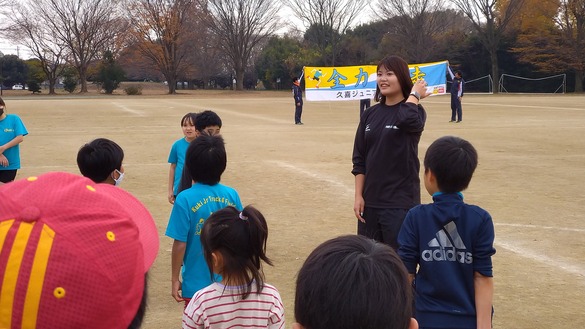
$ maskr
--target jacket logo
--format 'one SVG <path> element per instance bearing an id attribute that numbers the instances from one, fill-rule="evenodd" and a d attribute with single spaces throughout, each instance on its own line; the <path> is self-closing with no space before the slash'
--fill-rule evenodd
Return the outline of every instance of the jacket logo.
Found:
<path id="1" fill-rule="evenodd" d="M 456 224 L 454 222 L 450 222 L 437 232 L 435 238 L 429 241 L 428 245 L 430 248 L 422 251 L 421 256 L 423 260 L 428 262 L 437 261 L 445 261 L 458 262 L 464 264 L 471 264 L 473 260 L 473 256 L 472 253 L 466 251 L 466 247 L 463 242 L 457 230 Z"/>

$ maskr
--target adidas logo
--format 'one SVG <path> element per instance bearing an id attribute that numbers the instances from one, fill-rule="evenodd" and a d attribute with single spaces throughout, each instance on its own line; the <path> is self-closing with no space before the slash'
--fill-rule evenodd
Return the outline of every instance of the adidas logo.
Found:
<path id="1" fill-rule="evenodd" d="M 433 261 L 447 261 L 458 262 L 464 264 L 471 264 L 473 260 L 473 256 L 471 252 L 466 252 L 466 248 L 457 230 L 457 228 L 454 222 L 450 222 L 436 233 L 436 238 L 432 239 L 427 245 L 433 249 L 422 250 L 421 257 L 424 261 L 430 262 Z"/>

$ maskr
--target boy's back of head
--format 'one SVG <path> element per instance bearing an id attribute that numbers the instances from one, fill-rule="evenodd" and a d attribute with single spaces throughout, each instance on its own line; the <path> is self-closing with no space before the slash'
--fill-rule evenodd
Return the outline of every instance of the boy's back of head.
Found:
<path id="1" fill-rule="evenodd" d="M 82 175 L 91 179 L 97 183 L 101 183 L 107 180 L 108 178 L 114 170 L 120 170 L 123 162 L 124 154 L 123 150 L 117 143 L 105 138 L 98 138 L 82 146 L 78 152 L 77 157 L 77 163 Z"/>
<path id="2" fill-rule="evenodd" d="M 214 185 L 220 182 L 221 176 L 225 170 L 227 163 L 227 156 L 223 138 L 219 135 L 214 136 L 204 135 L 200 135 L 194 140 L 190 144 L 187 150 L 185 158 L 185 166 L 193 181 L 208 185 Z"/>
<path id="3" fill-rule="evenodd" d="M 309 256 L 298 273 L 297 279 L 295 303 L 295 316 L 297 324 L 292 328 L 321 329 L 352 329 L 356 328 L 379 329 L 405 329 L 416 324 L 412 318 L 412 289 L 408 282 L 407 272 L 401 260 L 391 247 L 362 236 L 354 235 L 347 235 L 328 240 L 316 248 Z"/>
<path id="4" fill-rule="evenodd" d="M 474 147 L 467 141 L 461 138 L 453 136 L 444 136 L 433 142 L 426 151 L 424 162 L 425 172 L 429 170 L 435 175 L 440 192 L 453 193 L 465 190 L 469 184 L 478 162 L 478 154 Z"/>
<path id="5" fill-rule="evenodd" d="M 207 127 L 213 127 L 222 128 L 222 123 L 221 118 L 214 112 L 209 110 L 205 110 L 197 114 L 195 120 L 195 129 L 200 132 L 205 132 Z"/>

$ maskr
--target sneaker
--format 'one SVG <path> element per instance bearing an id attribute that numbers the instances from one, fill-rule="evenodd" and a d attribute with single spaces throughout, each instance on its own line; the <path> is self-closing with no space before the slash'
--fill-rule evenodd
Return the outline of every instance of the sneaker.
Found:
<path id="1" fill-rule="evenodd" d="M 458 123 L 459 123 L 463 120 L 459 120 L 457 121 L 455 122 Z"/>
<path id="2" fill-rule="evenodd" d="M 450 123 L 457 122 L 455 120 L 451 120 L 449 121 Z"/>
<path id="3" fill-rule="evenodd" d="M 295 123 L 295 125 L 303 125 L 303 123 L 302 122 L 299 122 Z"/>

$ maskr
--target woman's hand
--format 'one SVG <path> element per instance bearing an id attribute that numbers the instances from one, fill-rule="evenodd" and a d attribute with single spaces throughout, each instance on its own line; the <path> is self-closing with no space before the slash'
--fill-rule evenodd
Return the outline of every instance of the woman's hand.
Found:
<path id="1" fill-rule="evenodd" d="M 362 196 L 356 196 L 354 206 L 354 212 L 357 219 L 363 223 L 365 223 L 365 219 L 363 218 L 363 214 L 365 206 L 365 202 Z"/>
<path id="2" fill-rule="evenodd" d="M 427 82 L 423 79 L 421 78 L 415 82 L 411 91 L 416 91 L 419 95 L 420 93 L 420 99 L 426 98 L 428 96 L 432 94 L 432 93 L 427 91 L 427 86 L 428 86 Z"/>

